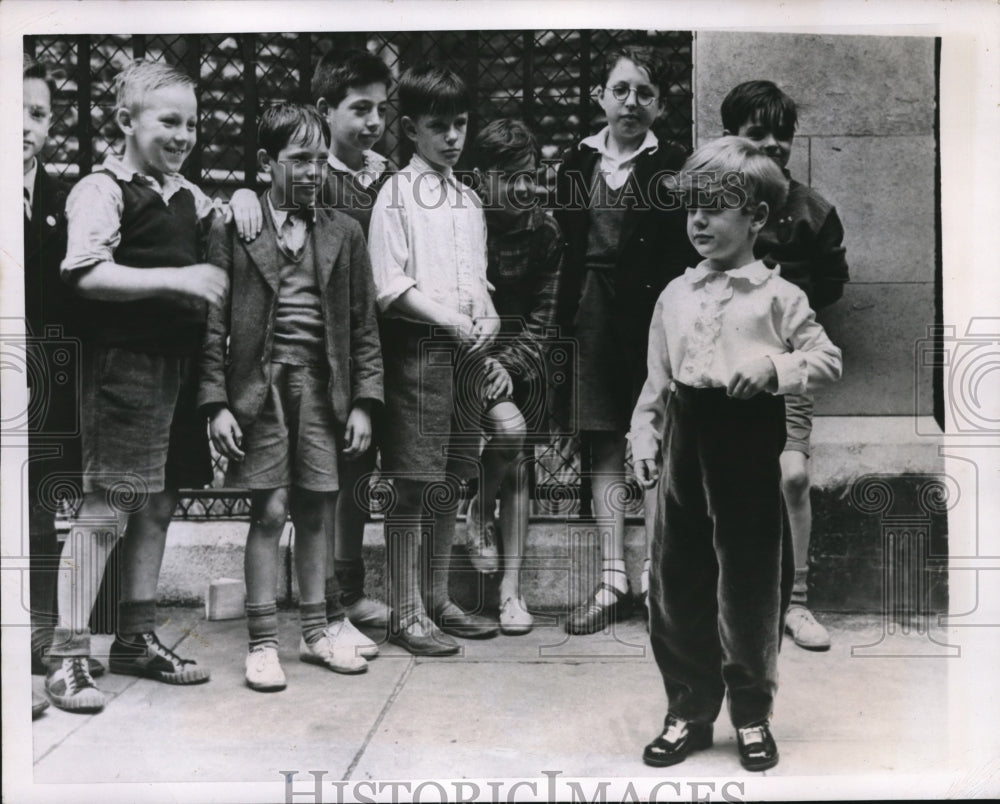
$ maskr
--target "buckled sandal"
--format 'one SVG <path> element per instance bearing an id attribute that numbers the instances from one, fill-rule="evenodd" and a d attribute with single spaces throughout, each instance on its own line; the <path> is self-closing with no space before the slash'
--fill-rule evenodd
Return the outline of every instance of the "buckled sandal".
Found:
<path id="1" fill-rule="evenodd" d="M 629 583 L 623 592 L 602 581 L 595 589 L 589 602 L 579 605 L 570 615 L 566 624 L 566 630 L 571 634 L 590 634 L 603 629 L 612 623 L 625 618 L 631 613 L 634 605 L 634 597 Z M 607 604 L 603 604 L 597 600 L 597 595 L 601 590 L 606 590 L 612 593 L 615 598 L 614 602 Z"/>

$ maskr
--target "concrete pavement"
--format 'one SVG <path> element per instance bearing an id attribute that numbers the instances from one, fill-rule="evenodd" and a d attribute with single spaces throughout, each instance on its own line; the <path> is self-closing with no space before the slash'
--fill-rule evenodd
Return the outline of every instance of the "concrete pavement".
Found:
<path id="1" fill-rule="evenodd" d="M 282 782 L 281 770 L 323 769 L 327 780 L 535 777 L 556 769 L 567 777 L 748 776 L 739 765 L 734 735 L 724 712 L 716 725 L 716 746 L 665 772 L 641 764 L 641 748 L 659 731 L 666 702 L 642 620 L 631 620 L 599 635 L 568 637 L 551 614 L 530 635 L 463 642 L 463 655 L 445 659 L 417 659 L 388 643 L 362 676 L 343 676 L 297 660 L 298 623 L 294 612 L 281 614 L 282 664 L 288 678 L 287 690 L 264 695 L 244 686 L 245 621 L 207 622 L 198 608 L 162 608 L 162 640 L 212 668 L 212 681 L 197 687 L 175 687 L 125 676 L 105 675 L 98 684 L 110 697 L 100 715 L 71 714 L 50 708 L 32 727 L 35 783 L 152 782 Z M 883 622 L 877 616 L 820 615 L 831 631 L 834 648 L 824 653 L 807 652 L 786 641 L 780 660 L 780 685 L 773 729 L 782 758 L 767 776 L 915 773 L 946 769 L 941 744 L 927 735 L 947 733 L 945 698 L 948 660 L 902 658 L 900 654 L 934 653 L 926 633 L 898 633 L 887 639 Z M 866 652 L 896 655 L 851 655 L 862 645 L 882 646 Z M 102 637 L 95 646 L 106 651 L 111 637 Z"/>

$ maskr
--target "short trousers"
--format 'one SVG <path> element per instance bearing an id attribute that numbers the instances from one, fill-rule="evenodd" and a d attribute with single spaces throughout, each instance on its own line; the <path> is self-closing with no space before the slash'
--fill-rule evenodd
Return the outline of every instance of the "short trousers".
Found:
<path id="1" fill-rule="evenodd" d="M 226 481 L 228 486 L 258 490 L 294 487 L 317 492 L 333 492 L 339 489 L 338 463 L 342 441 L 328 394 L 329 369 L 276 363 L 271 363 L 271 380 L 262 410 L 256 419 L 244 428 L 242 447 L 246 456 L 240 461 L 230 461 Z"/>
<path id="2" fill-rule="evenodd" d="M 84 347 L 84 365 L 81 400 L 82 412 L 83 486 L 86 494 L 100 489 L 117 490 L 122 500 L 128 500 L 131 492 L 139 495 L 183 488 L 202 488 L 213 479 L 205 418 L 197 410 L 197 361 L 195 357 L 135 352 L 122 347 L 91 344 Z"/>
<path id="3" fill-rule="evenodd" d="M 377 425 L 383 475 L 387 479 L 408 477 L 425 482 L 438 481 L 448 473 L 468 478 L 477 472 L 482 433 L 482 415 L 485 411 L 478 381 L 481 376 L 475 362 L 466 360 L 462 349 L 454 339 L 438 332 L 430 326 L 393 318 L 381 318 L 380 333 L 383 351 L 385 400 Z"/>
<path id="4" fill-rule="evenodd" d="M 801 395 L 785 395 L 785 407 L 787 439 L 784 450 L 804 453 L 808 457 L 810 453 L 810 441 L 812 426 L 814 399 L 810 393 Z"/>

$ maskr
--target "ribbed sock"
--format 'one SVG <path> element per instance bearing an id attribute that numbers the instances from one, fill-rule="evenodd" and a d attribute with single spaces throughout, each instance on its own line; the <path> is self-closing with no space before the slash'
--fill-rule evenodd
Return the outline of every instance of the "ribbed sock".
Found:
<path id="1" fill-rule="evenodd" d="M 49 653 L 49 659 L 56 659 L 77 656 L 91 656 L 90 640 L 91 636 L 89 629 L 85 628 L 79 632 L 75 632 L 71 629 L 57 626 L 54 630 L 53 638 Z"/>
<path id="2" fill-rule="evenodd" d="M 324 600 L 312 603 L 300 603 L 299 608 L 300 621 L 303 637 L 308 644 L 312 645 L 322 637 L 327 625 L 327 605 Z"/>
<path id="3" fill-rule="evenodd" d="M 363 559 L 334 559 L 335 575 L 341 591 L 340 600 L 345 605 L 350 605 L 364 596 L 365 567 Z"/>
<path id="4" fill-rule="evenodd" d="M 118 605 L 118 619 L 117 636 L 120 641 L 130 641 L 135 642 L 137 637 L 142 634 L 155 632 L 156 622 L 156 600 L 131 601 L 119 600 Z"/>
<path id="5" fill-rule="evenodd" d="M 336 576 L 332 576 L 325 579 L 325 610 L 327 622 L 332 622 L 343 617 L 345 613 L 343 601 L 343 594 L 341 585 Z"/>
<path id="6" fill-rule="evenodd" d="M 266 645 L 278 648 L 278 627 L 276 602 L 272 600 L 266 603 L 258 604 L 246 603 L 246 609 L 249 638 L 249 649 Z"/>
<path id="7" fill-rule="evenodd" d="M 414 617 L 423 612 L 420 594 L 421 587 L 420 570 L 420 537 L 421 527 L 419 522 L 387 521 L 386 527 L 388 588 L 389 596 L 389 603 L 395 614 L 398 622 L 405 625 Z"/>
<path id="8" fill-rule="evenodd" d="M 450 560 L 452 545 L 452 539 L 446 537 L 432 526 L 430 532 L 423 537 L 423 544 L 424 554 L 421 564 L 423 578 L 430 578 L 430 591 L 429 606 L 430 610 L 437 610 L 445 606 L 451 601 L 449 585 L 450 577 Z"/>
<path id="9" fill-rule="evenodd" d="M 794 572 L 794 579 L 790 602 L 790 605 L 794 605 L 807 606 L 807 594 L 808 584 L 807 580 L 808 574 L 808 567 L 796 568 Z"/>

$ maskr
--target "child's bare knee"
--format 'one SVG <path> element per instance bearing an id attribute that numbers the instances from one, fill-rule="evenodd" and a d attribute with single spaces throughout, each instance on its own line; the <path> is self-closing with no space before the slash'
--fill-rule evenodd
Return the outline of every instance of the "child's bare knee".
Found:
<path id="1" fill-rule="evenodd" d="M 287 520 L 289 507 L 289 498 L 287 489 L 278 489 L 254 496 L 251 507 L 251 518 L 253 526 L 257 529 L 272 533 L 281 533 Z"/>
<path id="2" fill-rule="evenodd" d="M 517 406 L 510 402 L 502 402 L 491 408 L 486 414 L 488 430 L 491 436 L 491 447 L 514 450 L 520 450 L 527 433 L 527 426 L 523 416 Z"/>
<path id="3" fill-rule="evenodd" d="M 154 520 L 158 524 L 166 527 L 172 518 L 177 505 L 178 497 L 175 493 L 167 492 L 162 492 L 164 493 L 151 495 L 145 509 L 150 519 Z"/>
<path id="4" fill-rule="evenodd" d="M 300 489 L 294 489 L 291 496 L 291 515 L 297 531 L 308 531 L 314 533 L 322 532 L 324 528 L 324 520 L 328 515 L 332 515 L 332 507 L 336 497 L 332 494 L 307 491 Z"/>
<path id="5" fill-rule="evenodd" d="M 782 487 L 786 496 L 796 499 L 808 494 L 810 487 L 810 480 L 807 461 L 802 453 L 789 453 L 794 457 L 790 460 L 782 460 Z M 801 455 L 801 459 L 797 457 Z"/>

